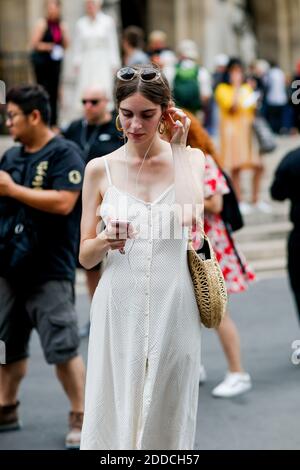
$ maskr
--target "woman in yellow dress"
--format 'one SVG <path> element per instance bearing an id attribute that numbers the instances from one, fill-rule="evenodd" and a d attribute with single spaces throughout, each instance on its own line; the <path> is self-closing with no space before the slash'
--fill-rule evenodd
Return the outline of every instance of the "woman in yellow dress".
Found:
<path id="1" fill-rule="evenodd" d="M 240 174 L 242 170 L 247 169 L 253 170 L 252 190 L 252 196 L 251 203 L 259 208 L 261 204 L 258 200 L 259 194 L 260 184 L 263 168 L 256 141 L 253 137 L 253 122 L 257 105 L 258 95 L 249 84 L 245 82 L 245 77 L 242 63 L 237 59 L 232 59 L 228 65 L 226 82 L 219 84 L 215 93 L 216 100 L 219 106 L 221 114 L 220 121 L 220 134 L 221 166 L 230 171 L 237 195 L 240 201 L 242 200 L 240 181 Z M 244 213 L 250 212 L 251 208 L 246 203 L 242 203 L 241 207 Z"/>

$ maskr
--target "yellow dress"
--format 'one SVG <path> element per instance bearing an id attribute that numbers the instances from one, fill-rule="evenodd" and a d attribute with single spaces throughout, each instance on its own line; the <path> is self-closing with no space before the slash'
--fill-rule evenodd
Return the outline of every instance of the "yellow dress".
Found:
<path id="1" fill-rule="evenodd" d="M 252 129 L 255 112 L 256 107 L 252 100 L 253 90 L 248 84 L 243 84 L 239 91 L 237 110 L 233 113 L 230 111 L 233 105 L 235 89 L 232 85 L 223 83 L 216 88 L 215 97 L 220 109 L 220 148 L 221 164 L 225 169 L 230 170 L 241 168 L 252 168 L 259 165 L 260 161 L 257 144 L 254 138 Z"/>

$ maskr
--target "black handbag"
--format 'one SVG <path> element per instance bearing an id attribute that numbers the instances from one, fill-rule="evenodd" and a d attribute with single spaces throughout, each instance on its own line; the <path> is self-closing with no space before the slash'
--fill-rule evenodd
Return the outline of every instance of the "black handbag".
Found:
<path id="1" fill-rule="evenodd" d="M 223 209 L 221 213 L 222 220 L 223 220 L 228 230 L 232 232 L 236 231 L 242 228 L 244 224 L 243 218 L 239 208 L 239 204 L 230 178 L 223 170 L 221 170 L 223 175 L 225 179 L 230 192 L 224 195 L 223 196 Z"/>
<path id="2" fill-rule="evenodd" d="M 258 142 L 260 154 L 264 154 L 273 152 L 277 146 L 275 137 L 266 119 L 261 116 L 257 116 L 254 121 L 253 125 L 253 129 Z"/>

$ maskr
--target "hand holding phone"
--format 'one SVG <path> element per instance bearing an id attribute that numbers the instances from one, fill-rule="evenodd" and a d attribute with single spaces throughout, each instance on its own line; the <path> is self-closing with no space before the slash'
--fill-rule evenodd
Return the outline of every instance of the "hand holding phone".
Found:
<path id="1" fill-rule="evenodd" d="M 125 246 L 127 239 L 133 239 L 136 234 L 132 225 L 129 221 L 125 220 L 117 219 L 110 220 L 106 230 L 108 238 L 116 243 L 121 243 Z M 122 248 L 119 250 L 121 254 L 125 254 L 124 248 Z"/>
<path id="2" fill-rule="evenodd" d="M 109 221 L 109 223 L 111 231 L 115 234 L 116 239 L 127 239 L 131 237 L 132 234 L 133 236 L 134 230 L 132 224 L 128 220 L 114 219 Z"/>

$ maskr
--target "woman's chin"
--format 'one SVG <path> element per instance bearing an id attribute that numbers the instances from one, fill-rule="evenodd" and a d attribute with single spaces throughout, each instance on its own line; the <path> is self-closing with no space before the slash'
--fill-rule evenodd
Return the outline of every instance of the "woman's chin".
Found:
<path id="1" fill-rule="evenodd" d="M 130 141 L 136 143 L 142 143 L 148 140 L 148 138 L 147 134 L 140 134 L 128 133 L 127 136 Z"/>

